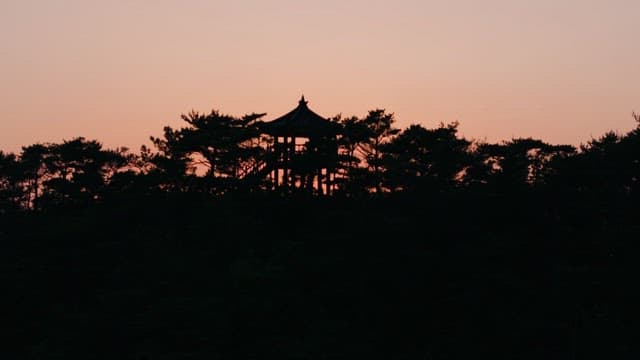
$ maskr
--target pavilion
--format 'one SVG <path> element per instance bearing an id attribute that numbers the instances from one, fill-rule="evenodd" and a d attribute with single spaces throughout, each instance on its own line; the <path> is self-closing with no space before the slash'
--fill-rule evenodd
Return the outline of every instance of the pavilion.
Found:
<path id="1" fill-rule="evenodd" d="M 338 152 L 336 139 L 341 127 L 337 124 L 319 115 L 310 109 L 303 95 L 295 109 L 271 121 L 263 123 L 260 129 L 262 133 L 270 136 L 272 141 L 269 147 L 268 163 L 265 169 L 273 188 L 288 191 L 299 189 L 305 190 L 320 195 L 333 193 L 335 186 L 334 182 Z"/>

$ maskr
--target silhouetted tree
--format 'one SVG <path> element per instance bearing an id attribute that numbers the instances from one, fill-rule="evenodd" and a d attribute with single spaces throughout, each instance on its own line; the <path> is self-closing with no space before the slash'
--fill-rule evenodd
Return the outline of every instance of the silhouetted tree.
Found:
<path id="1" fill-rule="evenodd" d="M 22 148 L 20 156 L 20 166 L 21 180 L 23 184 L 23 197 L 21 201 L 23 207 L 34 210 L 38 208 L 43 181 L 46 180 L 47 170 L 47 160 L 50 154 L 48 146 L 44 144 L 34 144 Z"/>
<path id="2" fill-rule="evenodd" d="M 337 139 L 338 152 L 337 167 L 339 177 L 336 181 L 339 187 L 341 193 L 348 195 L 362 194 L 367 193 L 360 180 L 365 178 L 366 170 L 360 167 L 363 157 L 358 150 L 369 138 L 369 131 L 363 121 L 355 116 L 344 118 L 339 114 L 330 120 L 340 125 L 341 129 L 340 134 Z"/>
<path id="3" fill-rule="evenodd" d="M 190 152 L 183 145 L 182 137 L 181 133 L 167 126 L 164 130 L 163 138 L 150 137 L 157 151 L 153 152 L 150 148 L 142 145 L 140 153 L 142 176 L 145 180 L 154 190 L 176 192 L 182 192 L 193 190 L 193 184 L 197 182 L 196 175 L 195 175 L 197 167 L 189 156 Z"/>
<path id="4" fill-rule="evenodd" d="M 639 125 L 627 134 L 620 135 L 614 132 L 610 131 L 580 147 L 580 154 L 566 162 L 562 163 L 562 170 L 560 174 L 560 179 L 565 185 L 577 191 L 623 195 L 637 192 L 640 175 L 640 121 L 637 114 L 633 113 L 633 118 Z"/>
<path id="5" fill-rule="evenodd" d="M 369 131 L 363 121 L 354 116 L 346 118 L 343 118 L 339 115 L 330 120 L 341 125 L 341 133 L 337 141 L 340 149 L 341 161 L 344 167 L 347 171 L 357 166 L 360 162 L 357 152 L 360 145 L 369 140 Z"/>
<path id="6" fill-rule="evenodd" d="M 18 209 L 20 205 L 21 189 L 19 180 L 20 178 L 19 163 L 16 154 L 0 152 L 0 213 Z"/>
<path id="7" fill-rule="evenodd" d="M 628 164 L 629 169 L 628 174 L 628 181 L 629 189 L 636 195 L 640 194 L 640 114 L 632 113 L 632 115 L 637 124 L 636 128 L 629 132 L 621 141 L 622 153 L 626 154 L 626 161 Z"/>
<path id="8" fill-rule="evenodd" d="M 264 149 L 260 144 L 259 133 L 256 123 L 266 114 L 252 114 L 239 118 L 225 115 L 213 110 L 207 115 L 193 111 L 180 117 L 190 126 L 175 130 L 170 127 L 165 127 L 164 138 L 152 138 L 153 143 L 161 152 L 167 164 L 158 168 L 165 168 L 170 164 L 174 164 L 174 171 L 195 174 L 198 169 L 205 169 L 205 179 L 210 182 L 212 191 L 219 193 L 237 188 L 240 178 L 259 162 L 264 154 Z M 154 161 L 158 163 L 163 159 L 158 158 Z"/>
<path id="9" fill-rule="evenodd" d="M 478 144 L 475 155 L 479 158 L 475 165 L 482 167 L 487 172 L 486 181 L 502 189 L 513 189 L 543 185 L 551 172 L 546 169 L 547 165 L 560 158 L 565 158 L 575 152 L 575 148 L 569 145 L 551 145 L 539 140 L 528 138 L 519 138 L 499 144 Z M 476 171 L 476 176 L 484 171 Z"/>
<path id="10" fill-rule="evenodd" d="M 469 164 L 469 158 L 468 149 L 470 142 L 462 138 L 457 137 L 458 122 L 446 125 L 442 124 L 436 129 L 427 129 L 419 125 L 412 125 L 403 131 L 386 145 L 383 160 L 385 170 L 385 180 L 387 187 L 394 190 L 413 191 L 420 189 L 441 189 L 453 187 Z"/>
<path id="11" fill-rule="evenodd" d="M 104 150 L 99 142 L 80 137 L 70 140 L 66 140 L 58 144 L 51 144 L 46 147 L 48 156 L 45 161 L 47 178 L 43 183 L 43 192 L 41 200 L 46 201 L 48 205 L 67 204 L 82 204 L 97 200 L 100 198 L 110 180 L 117 172 L 121 168 L 125 167 L 128 163 L 125 148 L 114 150 Z"/>
<path id="12" fill-rule="evenodd" d="M 383 191 L 383 168 L 382 160 L 384 147 L 400 130 L 393 126 L 395 119 L 393 113 L 388 113 L 383 109 L 370 110 L 367 116 L 359 121 L 360 125 L 355 125 L 358 129 L 364 133 L 361 138 L 357 138 L 358 142 L 358 149 L 369 171 L 366 178 L 360 179 L 365 187 L 379 193 Z"/>

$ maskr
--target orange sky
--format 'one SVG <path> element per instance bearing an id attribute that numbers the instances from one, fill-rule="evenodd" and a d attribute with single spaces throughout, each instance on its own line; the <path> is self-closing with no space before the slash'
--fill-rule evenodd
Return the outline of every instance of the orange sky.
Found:
<path id="1" fill-rule="evenodd" d="M 635 127 L 631 111 L 640 112 L 640 43 L 638 39 L 640 0 L 526 0 L 462 0 L 430 1 L 326 0 L 317 2 L 285 0 L 112 0 L 1 0 L 0 11 L 0 150 L 14 151 L 34 142 L 56 142 L 78 136 L 101 140 L 108 147 L 127 146 L 137 150 L 152 135 L 160 135 L 164 125 L 181 126 L 179 115 L 192 109 L 203 111 L 214 109 L 234 115 L 266 111 L 270 120 L 292 109 L 303 92 L 313 110 L 326 117 L 338 114 L 364 116 L 369 109 L 384 108 L 396 114 L 399 128 L 416 122 L 430 128 L 441 122 L 459 121 L 461 133 L 469 138 L 496 141 L 529 135 L 554 143 L 580 144 L 611 129 L 623 132 Z"/>

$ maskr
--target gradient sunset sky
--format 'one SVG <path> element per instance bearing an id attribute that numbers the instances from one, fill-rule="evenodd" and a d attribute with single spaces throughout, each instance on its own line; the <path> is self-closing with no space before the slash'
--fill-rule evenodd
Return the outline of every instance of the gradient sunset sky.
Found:
<path id="1" fill-rule="evenodd" d="M 127 146 L 135 151 L 153 135 L 160 135 L 164 125 L 181 126 L 180 115 L 194 109 L 205 113 L 213 108 L 232 115 L 266 111 L 268 121 L 294 108 L 303 92 L 313 110 L 327 117 L 338 114 L 364 116 L 369 109 L 382 108 L 395 114 L 400 128 L 416 123 L 432 128 L 441 122 L 459 121 L 461 134 L 468 138 L 497 141 L 530 136 L 554 143 L 581 144 L 610 130 L 625 132 L 636 126 L 630 112 L 640 112 L 640 0 L 463 0 L 429 1 L 325 0 L 321 1 L 265 0 L 0 0 L 0 150 L 19 151 L 21 146 L 41 142 L 57 142 L 77 136 L 100 140 L 108 147 Z"/>

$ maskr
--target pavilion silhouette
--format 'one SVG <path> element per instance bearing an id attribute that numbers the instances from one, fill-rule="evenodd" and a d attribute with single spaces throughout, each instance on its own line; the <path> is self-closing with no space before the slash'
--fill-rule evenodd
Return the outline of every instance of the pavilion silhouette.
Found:
<path id="1" fill-rule="evenodd" d="M 260 131 L 270 138 L 266 159 L 256 167 L 248 176 L 256 178 L 263 178 L 267 177 L 269 186 L 273 189 L 287 192 L 301 190 L 320 195 L 330 195 L 335 189 L 336 168 L 338 153 L 338 148 L 336 139 L 341 127 L 337 124 L 317 114 L 308 107 L 308 103 L 303 94 L 297 107 L 291 111 L 273 120 L 261 124 Z"/>

